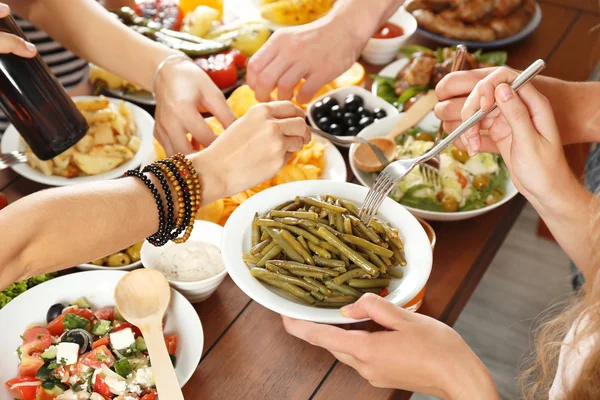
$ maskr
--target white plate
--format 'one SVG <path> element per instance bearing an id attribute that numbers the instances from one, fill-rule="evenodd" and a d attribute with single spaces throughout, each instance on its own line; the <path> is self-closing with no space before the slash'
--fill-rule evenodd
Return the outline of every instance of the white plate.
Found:
<path id="1" fill-rule="evenodd" d="M 76 267 L 81 270 L 91 271 L 95 270 L 108 271 L 130 271 L 134 269 L 142 267 L 142 263 L 141 260 L 121 267 L 98 266 L 93 264 L 81 264 Z"/>
<path id="2" fill-rule="evenodd" d="M 456 212 L 439 212 L 423 210 L 406 206 L 409 211 L 417 216 L 427 220 L 442 221 L 455 221 L 469 219 L 481 215 L 494 209 L 506 203 L 518 194 L 518 191 L 511 180 L 512 179 L 508 179 L 505 188 L 505 195 L 503 199 L 496 203 L 486 207 L 477 210 Z M 367 139 L 386 135 L 390 132 L 400 116 L 400 115 L 381 119 L 363 130 L 358 136 Z M 367 187 L 371 187 L 375 180 L 375 174 L 362 171 L 355 164 L 353 160 L 353 155 L 357 147 L 355 144 L 351 146 L 349 156 L 351 169 L 361 184 Z M 432 111 L 416 126 L 426 131 L 434 132 L 438 129 L 440 122 L 435 116 Z"/>
<path id="3" fill-rule="evenodd" d="M 249 268 L 242 260 L 242 254 L 249 251 L 251 246 L 251 223 L 255 212 L 262 214 L 277 205 L 298 196 L 308 196 L 328 194 L 349 200 L 360 205 L 367 193 L 368 189 L 351 183 L 319 181 L 314 180 L 289 183 L 268 189 L 257 194 L 246 201 L 234 211 L 225 226 L 223 234 L 222 246 L 225 265 L 230 276 L 245 294 L 265 307 L 277 313 L 293 318 L 323 323 L 340 324 L 354 323 L 359 321 L 343 317 L 337 309 L 321 309 L 302 304 L 280 292 L 266 286 L 250 275 Z M 391 223 L 393 227 L 398 228 L 404 243 L 406 262 L 403 279 L 392 279 L 387 299 L 400 307 L 415 297 L 428 280 L 432 265 L 432 251 L 427 235 L 418 221 L 402 206 L 388 198 L 383 202 L 378 214 L 380 218 Z"/>
<path id="4" fill-rule="evenodd" d="M 47 176 L 26 164 L 19 164 L 12 167 L 13 170 L 24 177 L 33 181 L 52 186 L 66 186 L 80 183 L 97 181 L 111 179 L 120 177 L 127 170 L 139 167 L 153 150 L 153 139 L 154 119 L 145 110 L 134 104 L 126 102 L 131 109 L 137 126 L 137 135 L 141 140 L 141 144 L 139 149 L 134 158 L 114 169 L 105 173 L 99 175 L 70 178 L 58 176 Z M 1 146 L 2 152 L 21 151 L 25 151 L 25 146 L 21 140 L 20 135 L 14 126 L 10 125 L 7 129 L 2 137 Z M 72 100 L 89 100 L 97 98 L 96 96 L 75 96 Z M 118 99 L 108 98 L 110 102 L 117 105 L 121 100 Z"/>
<path id="5" fill-rule="evenodd" d="M 22 343 L 21 336 L 25 329 L 35 324 L 45 326 L 47 309 L 52 305 L 58 303 L 66 304 L 84 296 L 94 308 L 114 305 L 113 293 L 117 283 L 127 273 L 104 271 L 94 271 L 71 274 L 56 278 L 30 289 L 16 298 L 0 310 L 0 325 L 2 329 L 2 341 L 0 341 L 0 398 L 5 399 L 11 398 L 3 382 L 16 377 L 19 363 L 16 350 Z M 202 327 L 198 315 L 190 303 L 180 293 L 171 289 L 171 299 L 166 316 L 165 333 L 178 334 L 178 341 L 176 374 L 181 386 L 185 385 L 197 367 L 201 357 L 204 339 Z"/>
<path id="6" fill-rule="evenodd" d="M 279 24 L 269 20 L 262 18 L 260 12 L 261 0 L 227 0 L 225 7 L 238 17 L 245 19 L 243 20 L 259 21 L 263 22 L 269 29 L 274 30 L 296 25 L 289 25 Z"/>
<path id="7" fill-rule="evenodd" d="M 324 155 L 325 159 L 325 167 L 322 174 L 321 180 L 328 180 L 342 182 L 346 182 L 347 178 L 347 169 L 346 164 L 339 150 L 330 142 L 328 140 L 316 135 L 312 135 L 313 139 L 320 143 L 324 144 L 326 146 Z"/>

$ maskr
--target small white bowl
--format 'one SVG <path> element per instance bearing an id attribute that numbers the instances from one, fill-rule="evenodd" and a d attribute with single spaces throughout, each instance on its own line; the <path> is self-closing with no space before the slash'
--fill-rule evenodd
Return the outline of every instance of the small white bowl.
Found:
<path id="1" fill-rule="evenodd" d="M 394 38 L 381 39 L 375 38 L 370 38 L 362 53 L 363 59 L 369 63 L 375 65 L 383 65 L 389 63 L 395 59 L 398 51 L 407 40 L 411 36 L 416 32 L 418 24 L 414 16 L 401 6 L 398 10 L 388 21 L 401 27 L 404 31 L 404 35 Z"/>
<path id="2" fill-rule="evenodd" d="M 83 264 L 78 265 L 77 268 L 81 270 L 90 271 L 97 270 L 120 271 L 130 271 L 143 266 L 141 260 L 140 260 L 133 263 L 120 267 L 116 267 L 100 266 L 89 263 Z"/>
<path id="3" fill-rule="evenodd" d="M 211 244 L 217 247 L 221 250 L 221 239 L 223 228 L 219 225 L 206 221 L 196 220 L 192 232 L 188 241 L 183 244 L 177 244 L 170 242 L 164 246 L 160 247 L 155 247 L 146 240 L 142 246 L 141 253 L 141 260 L 144 267 L 154 269 L 164 249 L 170 246 L 185 246 L 189 243 L 206 243 Z M 197 303 L 205 300 L 213 294 L 224 279 L 227 274 L 226 269 L 211 278 L 203 280 L 191 282 L 178 281 L 167 278 L 171 286 L 176 289 L 192 303 Z"/>
<path id="4" fill-rule="evenodd" d="M 317 123 L 312 116 L 314 107 L 314 104 L 322 100 L 326 97 L 331 97 L 338 101 L 340 105 L 343 105 L 345 100 L 348 95 L 353 94 L 362 97 L 364 101 L 364 107 L 371 111 L 377 108 L 381 108 L 386 112 L 388 117 L 394 115 L 398 115 L 399 113 L 398 109 L 386 101 L 374 95 L 364 88 L 356 86 L 350 86 L 337 89 L 327 93 L 319 97 L 309 104 L 307 109 L 308 119 L 311 126 L 318 129 Z"/>

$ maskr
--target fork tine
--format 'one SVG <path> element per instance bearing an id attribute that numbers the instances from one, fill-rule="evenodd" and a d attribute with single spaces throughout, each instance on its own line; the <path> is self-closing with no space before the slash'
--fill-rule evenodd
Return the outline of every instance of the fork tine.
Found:
<path id="1" fill-rule="evenodd" d="M 378 195 L 375 201 L 370 208 L 368 213 L 363 221 L 368 226 L 377 212 L 379 208 L 389 193 L 397 182 L 395 178 L 390 177 L 381 188 L 378 192 Z"/>
<path id="2" fill-rule="evenodd" d="M 380 204 L 383 198 L 387 196 L 386 190 L 395 180 L 384 170 L 379 176 L 376 183 L 369 192 L 361 209 L 360 218 L 366 223 L 370 223 L 378 208 L 377 204 Z"/>

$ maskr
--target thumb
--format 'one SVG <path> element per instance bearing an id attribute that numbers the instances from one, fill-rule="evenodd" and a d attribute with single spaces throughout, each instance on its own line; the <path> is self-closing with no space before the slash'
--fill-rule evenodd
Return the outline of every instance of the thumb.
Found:
<path id="1" fill-rule="evenodd" d="M 397 330 L 400 323 L 408 320 L 412 317 L 412 313 L 400 307 L 394 305 L 388 301 L 381 297 L 372 293 L 367 293 L 360 298 L 357 302 L 346 306 L 341 309 L 342 315 L 349 318 L 360 319 L 369 318 L 388 329 Z"/>

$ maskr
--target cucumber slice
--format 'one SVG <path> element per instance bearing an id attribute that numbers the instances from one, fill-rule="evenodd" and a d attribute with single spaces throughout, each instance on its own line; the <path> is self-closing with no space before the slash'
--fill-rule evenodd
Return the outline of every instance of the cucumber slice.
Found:
<path id="1" fill-rule="evenodd" d="M 147 350 L 147 347 L 144 338 L 140 336 L 141 337 L 136 338 L 135 345 L 138 351 L 142 352 Z"/>
<path id="2" fill-rule="evenodd" d="M 78 299 L 72 304 L 75 305 L 76 305 L 81 308 L 91 308 L 91 306 L 87 301 L 84 297 Z"/>
<path id="3" fill-rule="evenodd" d="M 124 358 L 117 361 L 113 364 L 114 369 L 116 373 L 125 378 L 126 377 L 133 372 L 130 364 L 128 360 Z"/>
<path id="4" fill-rule="evenodd" d="M 99 320 L 94 323 L 94 325 L 92 329 L 92 334 L 99 336 L 103 336 L 107 334 L 110 331 L 111 327 L 111 321 L 105 320 Z"/>
<path id="5" fill-rule="evenodd" d="M 56 358 L 57 354 L 57 347 L 55 346 L 50 346 L 46 351 L 41 354 L 41 358 L 45 360 L 51 360 Z"/>

